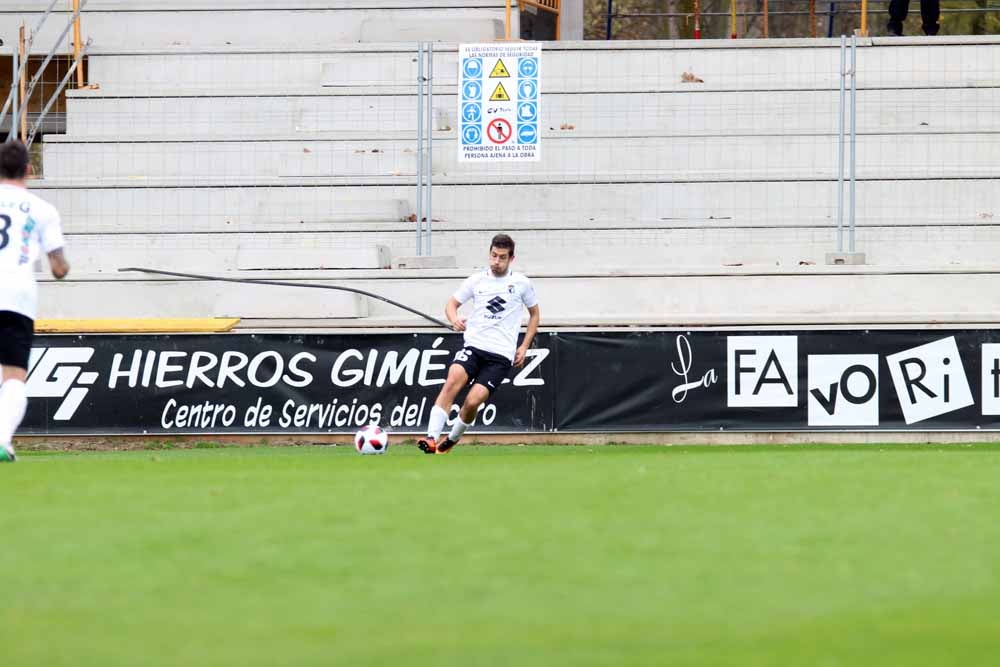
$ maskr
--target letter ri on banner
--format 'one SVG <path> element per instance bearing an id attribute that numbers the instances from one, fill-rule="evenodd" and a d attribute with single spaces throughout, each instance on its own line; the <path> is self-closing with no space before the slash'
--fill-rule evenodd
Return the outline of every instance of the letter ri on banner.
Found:
<path id="1" fill-rule="evenodd" d="M 458 107 L 459 128 L 458 137 L 458 162 L 540 161 L 541 43 L 517 43 L 513 44 L 460 44 Z"/>

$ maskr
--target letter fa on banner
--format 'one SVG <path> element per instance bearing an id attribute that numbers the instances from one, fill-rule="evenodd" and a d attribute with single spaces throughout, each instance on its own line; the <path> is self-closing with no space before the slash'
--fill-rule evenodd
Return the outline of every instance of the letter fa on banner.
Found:
<path id="1" fill-rule="evenodd" d="M 959 355 L 956 339 L 952 336 L 888 356 L 887 360 L 897 396 L 903 411 L 904 419 L 907 424 L 912 424 L 969 406 L 974 403 L 963 364 Z"/>
<path id="2" fill-rule="evenodd" d="M 729 407 L 794 407 L 798 405 L 798 367 L 797 336 L 730 336 L 727 340 L 727 398 Z"/>
<path id="3" fill-rule="evenodd" d="M 877 426 L 879 422 L 878 375 L 879 355 L 813 355 L 808 357 L 808 425 L 813 426 Z"/>

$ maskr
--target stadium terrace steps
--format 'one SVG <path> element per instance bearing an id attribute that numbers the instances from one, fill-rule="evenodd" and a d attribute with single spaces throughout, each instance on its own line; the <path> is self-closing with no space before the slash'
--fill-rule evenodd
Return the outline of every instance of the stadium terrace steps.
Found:
<path id="1" fill-rule="evenodd" d="M 320 296 L 317 290 L 220 282 L 143 279 L 129 280 L 120 275 L 80 273 L 59 284 L 44 280 L 40 285 L 40 299 L 45 304 L 39 316 L 47 319 L 142 318 L 297 317 L 359 318 L 367 316 L 368 298 L 347 292 L 325 291 Z M 264 278 L 261 272 L 251 272 L 243 277 Z"/>
<path id="2" fill-rule="evenodd" d="M 640 42 L 600 41 L 545 43 L 543 72 L 545 92 L 690 92 L 694 90 L 806 90 L 839 88 L 839 39 L 793 40 L 740 40 L 731 42 L 726 40 Z M 337 44 L 331 39 L 318 48 L 294 43 L 275 49 L 267 46 L 129 50 L 95 44 L 91 80 L 105 87 L 125 86 L 139 96 L 208 86 L 217 91 L 266 85 L 357 87 L 416 85 L 417 71 L 415 44 Z M 859 89 L 996 86 L 1000 56 L 986 47 L 993 43 L 990 37 L 937 38 L 932 42 L 917 40 L 859 40 L 861 45 L 876 43 L 893 48 L 859 48 Z M 449 88 L 457 85 L 457 47 L 453 44 L 435 44 L 436 62 L 435 84 Z M 685 82 L 684 73 L 691 74 L 702 82 Z M 469 35 L 453 41 L 473 42 Z"/>
<path id="3" fill-rule="evenodd" d="M 378 241 L 390 240 L 394 234 L 356 234 L 290 233 L 266 234 L 255 232 L 251 233 L 161 234 L 104 234 L 68 235 L 67 242 L 72 249 L 74 270 L 86 273 L 112 273 L 125 266 L 155 267 L 188 272 L 282 269 L 378 269 L 391 267 L 391 249 Z M 409 247 L 413 244 L 413 231 L 394 236 L 405 236 Z M 403 243 L 397 243 L 401 255 L 405 251 Z"/>
<path id="4" fill-rule="evenodd" d="M 536 280 L 546 324 L 640 325 L 983 322 L 996 320 L 999 275 L 977 267 L 993 264 L 1000 210 L 1000 119 L 1000 53 L 996 38 L 868 41 L 859 49 L 857 243 L 872 267 L 824 267 L 825 253 L 835 250 L 839 40 L 570 43 L 544 45 L 541 162 L 484 166 L 457 165 L 456 45 L 436 44 L 434 100 L 434 253 L 458 258 L 455 271 L 375 269 L 388 258 L 415 254 L 416 58 L 414 43 L 317 45 L 308 36 L 299 43 L 219 44 L 226 30 L 197 45 L 96 44 L 89 75 L 101 89 L 75 92 L 68 99 L 68 133 L 45 144 L 45 176 L 35 187 L 63 210 L 78 272 L 65 285 L 42 284 L 43 303 L 66 312 L 43 313 L 49 317 L 239 316 L 258 328 L 420 326 L 424 323 L 380 302 L 334 292 L 155 279 L 114 273 L 119 266 L 141 264 L 200 273 L 348 285 L 376 292 L 439 315 L 448 293 L 485 258 L 485 245 L 493 231 L 510 231 L 518 241 L 518 265 Z M 469 9 L 494 14 L 479 26 L 493 26 L 498 2 Z M 338 39 L 318 21 L 309 34 Z"/>
<path id="5" fill-rule="evenodd" d="M 242 270 L 313 269 L 374 269 L 390 267 L 393 259 L 414 255 L 414 225 L 410 223 L 395 231 L 168 234 L 72 234 L 68 236 L 74 270 L 86 273 L 113 273 L 123 266 L 138 266 L 199 273 Z M 598 267 L 608 272 L 640 266 L 668 269 L 736 266 L 771 267 L 824 264 L 837 236 L 834 226 L 779 229 L 771 228 L 721 228 L 681 229 L 662 228 L 542 230 L 509 230 L 518 241 L 517 266 L 526 270 L 553 270 L 578 271 L 585 267 Z M 900 227 L 865 227 L 858 231 L 858 243 L 870 264 L 881 266 L 903 266 L 914 263 L 949 265 L 986 265 L 994 260 L 1000 239 L 1000 225 L 919 229 Z M 456 231 L 440 224 L 433 237 L 434 255 L 455 257 L 459 267 L 470 267 L 482 262 L 488 241 L 495 227 Z"/>
<path id="6" fill-rule="evenodd" d="M 744 321 L 856 321 L 857 314 L 887 313 L 902 321 L 909 317 L 931 323 L 946 315 L 953 321 L 981 321 L 1000 311 L 1000 274 L 993 268 L 952 270 L 900 268 L 875 270 L 869 267 L 799 267 L 767 270 L 727 269 L 693 269 L 688 272 L 624 271 L 611 274 L 588 270 L 575 271 L 531 271 L 547 322 L 566 321 L 597 313 L 602 323 L 641 324 L 655 318 L 674 319 L 680 314 L 695 314 L 688 324 L 737 318 Z M 338 291 L 167 279 L 155 280 L 129 273 L 127 278 L 80 274 L 59 285 L 50 280 L 41 281 L 42 318 L 244 317 L 259 321 L 291 319 L 333 320 L 366 317 L 408 320 L 418 327 L 427 323 L 384 302 Z M 389 271 L 338 272 L 229 272 L 227 276 L 337 285 L 372 291 L 437 316 L 447 297 L 469 270 Z M 976 299 L 956 300 L 955 294 L 975 294 Z"/>
<path id="7" fill-rule="evenodd" d="M 836 134 L 817 136 L 722 136 L 710 137 L 646 136 L 595 137 L 565 133 L 544 138 L 544 159 L 539 162 L 459 165 L 457 139 L 453 137 L 434 141 L 433 173 L 446 179 L 486 182 L 532 181 L 543 182 L 627 181 L 633 179 L 656 181 L 740 181 L 749 179 L 779 181 L 836 179 Z M 370 140 L 319 141 L 122 143 L 60 143 L 45 147 L 46 176 L 57 179 L 90 172 L 94 183 L 130 179 L 204 179 L 222 184 L 237 184 L 260 179 L 368 179 L 372 185 L 393 185 L 402 177 L 416 178 L 418 157 L 413 140 Z M 864 180 L 883 178 L 1000 178 L 1000 133 L 968 133 L 958 134 L 860 135 L 857 140 L 857 178 Z"/>
<path id="8" fill-rule="evenodd" d="M 435 184 L 433 222 L 437 229 L 563 229 L 622 228 L 622 241 L 628 241 L 627 228 L 684 227 L 697 229 L 719 227 L 828 227 L 836 222 L 836 181 L 819 181 L 696 183 L 590 183 L 493 185 Z M 415 192 L 411 183 L 374 187 L 361 184 L 329 186 L 293 180 L 244 186 L 212 186 L 197 182 L 155 185 L 141 180 L 96 184 L 82 178 L 80 183 L 40 180 L 32 186 L 64 212 L 66 229 L 73 233 L 144 233 L 253 232 L 358 230 L 373 222 L 372 230 L 396 229 L 400 223 L 415 222 Z M 995 225 L 1000 217 L 1000 180 L 995 179 L 877 180 L 857 183 L 858 225 L 911 227 L 919 234 L 928 233 L 928 224 L 948 238 L 948 225 Z M 919 220 L 907 212 L 921 210 Z"/>
<path id="9" fill-rule="evenodd" d="M 70 92 L 67 142 L 271 139 L 416 138 L 416 91 L 381 87 L 369 89 L 303 90 L 242 90 L 209 94 L 202 90 L 174 90 L 162 96 L 138 96 L 106 89 Z M 612 139 L 622 136 L 711 137 L 836 135 L 838 128 L 838 94 L 837 90 L 764 92 L 755 91 L 667 93 L 545 93 L 540 122 L 544 137 L 579 135 Z M 858 125 L 861 134 L 932 134 L 1000 131 L 1000 120 L 985 111 L 1000 106 L 1000 84 L 994 87 L 905 89 L 858 92 Z M 439 138 L 455 138 L 459 111 L 454 86 L 434 91 L 434 129 Z"/>
<path id="10" fill-rule="evenodd" d="M 460 40 L 491 41 L 504 36 L 505 0 L 432 0 L 382 1 L 350 0 L 346 2 L 299 0 L 293 2 L 246 0 L 193 2 L 141 0 L 137 2 L 91 0 L 85 8 L 82 24 L 83 36 L 93 38 L 95 47 L 119 51 L 141 49 L 171 50 L 209 47 L 300 48 L 309 45 L 316 47 L 341 42 L 415 42 L 419 40 L 456 41 Z M 28 25 L 35 25 L 45 7 L 44 3 L 8 2 L 0 9 L 0 25 L 13 25 L 23 19 Z M 56 40 L 69 16 L 62 5 L 35 39 L 35 52 L 45 53 Z M 11 40 L 6 40 L 2 53 L 10 53 Z"/>

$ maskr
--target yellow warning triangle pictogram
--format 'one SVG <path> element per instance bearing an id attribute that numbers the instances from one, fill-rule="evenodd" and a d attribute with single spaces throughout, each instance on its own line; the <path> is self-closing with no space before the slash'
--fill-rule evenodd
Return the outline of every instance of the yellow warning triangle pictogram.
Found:
<path id="1" fill-rule="evenodd" d="M 502 61 L 502 59 L 498 59 L 491 73 L 489 78 L 509 78 L 510 74 Z"/>
<path id="2" fill-rule="evenodd" d="M 509 102 L 510 98 L 502 83 L 498 83 L 490 98 L 490 101 L 500 101 Z"/>

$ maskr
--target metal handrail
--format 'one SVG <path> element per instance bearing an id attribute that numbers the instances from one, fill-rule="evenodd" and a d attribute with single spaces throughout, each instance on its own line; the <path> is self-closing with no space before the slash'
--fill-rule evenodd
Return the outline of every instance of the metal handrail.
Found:
<path id="1" fill-rule="evenodd" d="M 51 0 L 50 4 L 29 36 L 26 48 L 26 53 L 30 56 L 31 49 L 34 41 L 35 35 L 39 33 L 55 6 L 58 0 Z M 14 91 L 13 86 L 0 112 L 0 124 L 1 126 L 13 102 Z M 27 56 L 18 66 L 13 74 L 12 86 L 20 81 L 23 72 L 27 67 L 29 59 Z"/>
<path id="2" fill-rule="evenodd" d="M 93 39 L 88 39 L 85 45 L 80 50 L 74 61 L 61 82 L 36 119 L 33 127 L 27 138 L 26 147 L 30 148 L 41 126 L 44 119 L 59 96 L 68 83 L 74 73 L 79 67 L 88 50 L 92 43 Z"/>
<path id="3" fill-rule="evenodd" d="M 57 49 L 61 48 L 63 42 L 70 30 L 76 26 L 81 13 L 88 0 L 81 0 L 78 7 L 74 12 L 66 26 L 33 78 L 29 86 L 25 97 L 22 101 L 22 106 L 29 100 L 35 88 L 42 77 L 45 70 L 48 65 L 55 56 Z"/>

